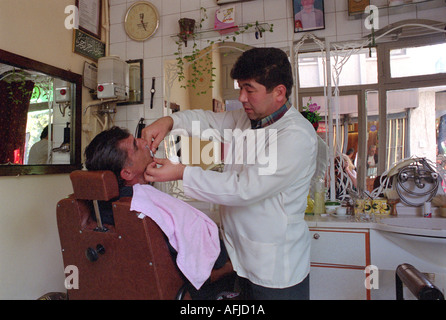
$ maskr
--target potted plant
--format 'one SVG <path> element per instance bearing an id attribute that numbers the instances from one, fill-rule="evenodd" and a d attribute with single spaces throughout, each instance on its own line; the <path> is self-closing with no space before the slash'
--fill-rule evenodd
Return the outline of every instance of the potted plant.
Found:
<path id="1" fill-rule="evenodd" d="M 186 18 L 182 18 L 178 21 L 179 23 L 180 31 L 179 35 L 181 39 L 184 43 L 187 48 L 187 40 L 190 36 L 194 34 L 196 21 L 194 19 Z"/>
<path id="2" fill-rule="evenodd" d="M 196 41 L 197 36 L 200 32 L 204 21 L 208 18 L 206 8 L 201 7 L 201 15 L 202 17 L 198 25 L 195 20 L 187 18 L 183 18 L 179 20 L 180 32 L 176 41 L 178 48 L 177 52 L 175 52 L 178 78 L 179 81 L 187 80 L 186 83 L 180 86 L 183 88 L 196 88 L 197 85 L 203 77 L 203 75 L 209 74 L 211 77 L 209 88 L 212 88 L 212 84 L 216 75 L 212 72 L 216 69 L 212 66 L 212 56 L 207 53 L 203 54 Z M 256 38 L 266 31 L 273 32 L 273 24 L 270 24 L 270 28 L 266 30 L 257 22 L 254 24 L 248 24 L 234 31 L 232 36 L 229 34 L 217 40 L 207 40 L 208 45 L 212 45 L 216 43 L 223 43 L 228 40 L 236 41 L 236 36 L 242 34 L 251 28 L 255 27 Z M 183 45 L 187 47 L 187 40 L 193 40 L 193 46 L 190 54 L 183 54 Z M 191 66 L 191 71 L 187 79 L 185 73 L 185 66 Z M 205 89 L 197 93 L 198 95 L 207 93 Z"/>
<path id="3" fill-rule="evenodd" d="M 312 101 L 311 96 L 307 103 L 303 108 L 303 111 L 300 113 L 312 124 L 316 131 L 317 130 L 319 125 L 319 121 L 323 118 L 320 115 L 319 111 L 321 107 L 316 103 L 312 103 Z"/>

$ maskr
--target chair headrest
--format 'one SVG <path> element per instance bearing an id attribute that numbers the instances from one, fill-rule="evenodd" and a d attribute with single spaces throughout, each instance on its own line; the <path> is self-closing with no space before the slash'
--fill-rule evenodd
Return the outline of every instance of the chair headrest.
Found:
<path id="1" fill-rule="evenodd" d="M 109 171 L 94 171 L 76 170 L 71 173 L 70 176 L 72 183 L 75 198 L 83 200 L 97 200 L 108 201 L 119 196 L 119 189 L 117 179 L 113 172 Z"/>

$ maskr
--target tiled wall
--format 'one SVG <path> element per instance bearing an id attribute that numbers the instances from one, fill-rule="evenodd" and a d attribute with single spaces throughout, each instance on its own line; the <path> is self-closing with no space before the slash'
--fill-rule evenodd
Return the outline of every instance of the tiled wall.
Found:
<path id="1" fill-rule="evenodd" d="M 161 16 L 159 28 L 153 37 L 144 42 L 136 42 L 126 36 L 123 24 L 125 13 L 134 0 L 110 0 L 110 55 L 118 55 L 122 59 L 144 59 L 144 66 L 145 100 L 143 105 L 119 106 L 115 119 L 115 124 L 129 129 L 133 133 L 138 121 L 141 117 L 145 118 L 147 124 L 163 115 L 163 60 L 168 59 L 175 59 L 174 53 L 177 49 L 173 35 L 178 34 L 178 20 L 183 17 L 195 18 L 198 22 L 201 18 L 201 7 L 206 8 L 208 18 L 203 25 L 203 29 L 212 29 L 214 21 L 213 15 L 218 7 L 215 0 L 150 0 L 157 8 Z M 251 23 L 256 21 L 274 23 L 274 32 L 266 34 L 257 41 L 252 33 L 247 33 L 239 36 L 237 41 L 255 46 L 271 46 L 285 48 L 290 47 L 294 41 L 299 40 L 302 34 L 293 32 L 293 0 L 255 0 L 236 4 L 236 20 L 237 24 Z M 325 29 L 314 32 L 315 36 L 322 37 L 332 42 L 359 39 L 370 32 L 364 28 L 364 19 L 349 18 L 348 13 L 347 0 L 325 0 Z M 446 8 L 443 0 L 433 0 L 431 3 L 407 7 L 396 10 L 380 9 L 379 14 L 379 28 L 383 27 L 390 23 L 407 19 L 422 18 L 443 21 L 446 14 Z M 156 91 L 153 109 L 150 109 L 150 96 L 149 92 L 152 82 L 151 77 L 156 77 Z M 387 0 L 372 0 L 371 3 L 378 6 L 385 4 Z M 207 46 L 204 40 L 202 47 Z"/>

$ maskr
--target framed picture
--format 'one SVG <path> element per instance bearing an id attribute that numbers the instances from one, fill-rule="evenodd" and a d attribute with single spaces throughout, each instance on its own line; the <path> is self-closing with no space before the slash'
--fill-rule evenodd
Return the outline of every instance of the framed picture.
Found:
<path id="1" fill-rule="evenodd" d="M 73 29 L 73 52 L 82 55 L 95 61 L 98 61 L 98 59 L 105 56 L 105 43 L 90 35 L 78 29 Z"/>
<path id="2" fill-rule="evenodd" d="M 101 13 L 102 15 L 101 8 L 102 10 L 101 4 L 102 0 L 76 0 L 75 4 L 78 9 L 79 15 L 79 28 L 84 32 L 101 40 Z"/>
<path id="3" fill-rule="evenodd" d="M 348 3 L 348 9 L 349 15 L 361 14 L 364 13 L 366 7 L 370 5 L 370 0 L 349 0 Z"/>
<path id="4" fill-rule="evenodd" d="M 324 0 L 293 0 L 294 26 L 294 33 L 303 32 L 314 30 L 325 29 L 324 8 Z"/>

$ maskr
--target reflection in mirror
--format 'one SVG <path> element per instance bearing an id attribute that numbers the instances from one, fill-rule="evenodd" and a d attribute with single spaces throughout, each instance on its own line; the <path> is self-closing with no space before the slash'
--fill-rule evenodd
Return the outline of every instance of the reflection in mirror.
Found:
<path id="1" fill-rule="evenodd" d="M 167 103 L 169 104 L 168 113 L 173 112 L 170 110 L 183 110 L 201 108 L 216 111 L 214 106 L 226 105 L 231 101 L 237 101 L 239 92 L 234 82 L 230 76 L 230 72 L 234 63 L 241 54 L 252 47 L 247 45 L 235 42 L 215 43 L 208 47 L 203 49 L 197 54 L 198 60 L 207 65 L 204 68 L 210 69 L 208 59 L 205 61 L 204 57 L 210 57 L 212 68 L 212 72 L 208 72 L 198 73 L 193 71 L 198 68 L 189 62 L 185 63 L 184 79 L 180 82 L 177 76 L 178 72 L 176 60 L 165 61 L 165 83 L 166 93 L 165 98 Z M 194 82 L 195 86 L 185 86 L 189 82 Z M 218 107 L 221 112 L 226 109 Z"/>
<path id="2" fill-rule="evenodd" d="M 143 59 L 138 59 L 136 60 L 128 60 L 126 61 L 129 66 L 129 100 L 125 102 L 119 103 L 117 105 L 122 105 L 143 104 L 144 102 L 144 96 L 143 91 L 144 93 L 143 68 Z"/>
<path id="3" fill-rule="evenodd" d="M 73 73 L 4 51 L 0 49 L 0 133 L 2 137 L 0 144 L 0 175 L 40 174 L 47 173 L 65 173 L 80 167 L 80 128 L 81 76 Z"/>
<path id="4" fill-rule="evenodd" d="M 242 53 L 252 47 L 247 45 L 235 42 L 226 42 L 222 43 L 215 43 L 208 47 L 203 49 L 197 54 L 198 62 L 204 64 L 204 67 L 194 66 L 189 62 L 185 62 L 184 67 L 184 74 L 185 78 L 180 82 L 178 78 L 177 60 L 165 61 L 164 67 L 165 75 L 165 95 L 167 110 L 167 115 L 180 110 L 197 109 L 211 110 L 217 112 L 242 108 L 242 104 L 238 101 L 239 93 L 237 85 L 232 79 L 230 75 L 231 70 L 235 62 Z M 200 155 L 203 149 L 207 148 L 208 144 L 217 142 L 202 141 L 198 142 L 190 138 L 181 137 L 181 153 L 183 163 L 188 163 L 192 165 L 198 165 L 205 169 L 214 169 L 216 164 L 214 160 L 209 163 L 204 163 Z M 193 72 L 198 68 L 210 70 L 213 72 Z M 188 81 L 195 84 L 192 86 L 187 86 Z M 193 149 L 193 146 L 201 146 L 198 150 Z M 214 147 L 213 150 L 219 150 L 219 147 Z M 211 67 L 208 65 L 211 61 Z"/>

